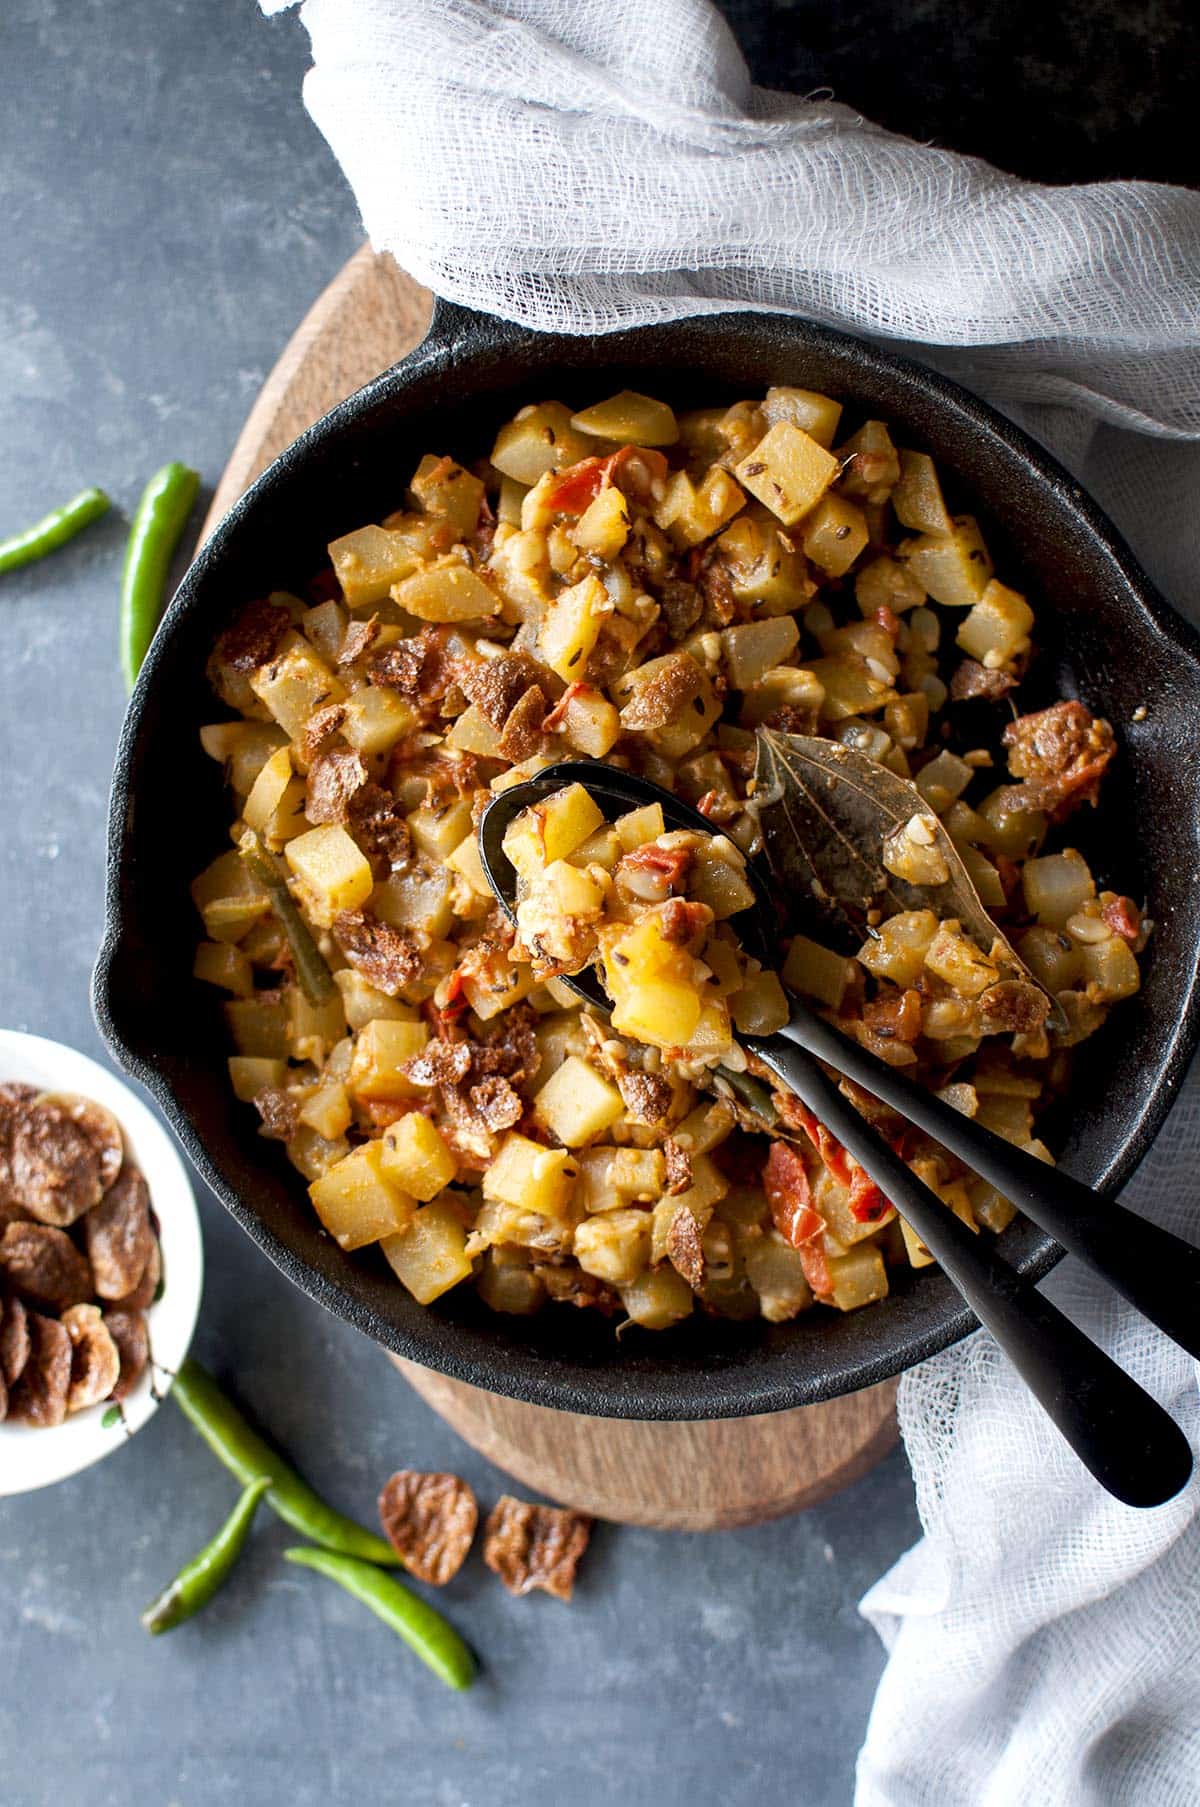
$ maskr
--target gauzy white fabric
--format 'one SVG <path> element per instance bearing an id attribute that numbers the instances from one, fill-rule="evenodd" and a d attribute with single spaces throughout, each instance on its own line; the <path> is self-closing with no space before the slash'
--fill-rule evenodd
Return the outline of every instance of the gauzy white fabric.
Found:
<path id="1" fill-rule="evenodd" d="M 1053 189 L 1015 180 L 977 161 L 887 135 L 842 106 L 754 89 L 731 35 L 705 0 L 306 0 L 302 10 L 315 52 L 305 100 L 348 174 L 373 242 L 442 295 L 540 328 L 594 332 L 724 309 L 778 309 L 900 344 L 991 398 L 1048 443 L 1110 510 L 1177 605 L 1194 610 L 1200 556 L 1200 195 L 1136 182 Z M 870 1593 L 863 1605 L 891 1651 L 859 1765 L 858 1807 L 1191 1807 L 1200 1796 L 1200 1481 L 1168 1506 L 1142 1514 L 1113 1503 L 1068 1453 L 982 1333 L 903 1377 L 899 1407 L 926 1537 Z M 1046 1287 L 1199 1437 L 1197 1368 L 1069 1260 Z M 1200 1091 L 1192 1084 L 1128 1195 L 1146 1213 L 1187 1228 L 1200 1164 Z"/>

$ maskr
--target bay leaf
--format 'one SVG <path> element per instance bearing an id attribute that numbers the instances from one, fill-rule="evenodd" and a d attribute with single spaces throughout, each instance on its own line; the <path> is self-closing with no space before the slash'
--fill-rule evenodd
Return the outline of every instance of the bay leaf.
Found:
<path id="1" fill-rule="evenodd" d="M 1061 1021 L 1061 1007 L 1039 984 L 984 907 L 955 846 L 915 785 L 858 751 L 831 740 L 763 729 L 758 731 L 754 797 L 766 854 L 789 927 L 811 930 L 813 937 L 853 954 L 868 935 L 868 911 L 879 910 L 885 918 L 899 911 L 929 909 L 941 920 L 957 918 L 971 941 L 1000 964 L 1002 977 L 1024 979 L 1049 999 L 1051 1022 Z M 894 876 L 883 864 L 884 844 L 917 815 L 932 824 L 933 845 L 950 874 L 944 882 L 919 884 Z"/>

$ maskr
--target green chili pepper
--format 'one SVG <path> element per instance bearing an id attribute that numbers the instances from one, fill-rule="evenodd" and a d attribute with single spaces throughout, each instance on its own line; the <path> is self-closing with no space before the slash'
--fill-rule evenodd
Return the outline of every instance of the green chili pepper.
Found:
<path id="1" fill-rule="evenodd" d="M 399 1558 L 390 1544 L 327 1505 L 274 1448 L 252 1429 L 237 1408 L 200 1364 L 190 1357 L 181 1364 L 170 1394 L 219 1459 L 244 1485 L 264 1476 L 271 1482 L 265 1500 L 275 1513 L 295 1530 L 333 1551 L 389 1566 L 399 1566 Z"/>
<path id="2" fill-rule="evenodd" d="M 161 468 L 145 487 L 133 520 L 127 544 L 121 585 L 119 631 L 122 667 L 129 689 L 133 686 L 163 612 L 169 564 L 195 501 L 199 483 L 198 473 L 175 461 Z"/>
<path id="3" fill-rule="evenodd" d="M 318 1006 L 332 996 L 336 988 L 332 973 L 301 915 L 277 863 L 252 830 L 247 830 L 239 842 L 238 851 L 250 874 L 268 892 L 272 907 L 282 926 L 293 955 L 297 980 L 310 1003 Z"/>
<path id="4" fill-rule="evenodd" d="M 111 506 L 110 499 L 102 490 L 94 487 L 84 490 L 62 507 L 50 513 L 24 531 L 0 541 L 0 574 L 40 559 L 67 543 L 86 527 L 107 512 Z"/>
<path id="5" fill-rule="evenodd" d="M 183 1568 L 141 1616 L 143 1628 L 154 1636 L 171 1630 L 204 1608 L 225 1583 L 247 1540 L 259 1502 L 270 1486 L 270 1478 L 264 1475 L 251 1482 L 243 1491 L 228 1519 L 212 1540 Z"/>
<path id="6" fill-rule="evenodd" d="M 449 1687 L 462 1691 L 471 1685 L 477 1669 L 475 1657 L 458 1633 L 439 1612 L 393 1577 L 383 1573 L 369 1563 L 305 1546 L 288 1548 L 284 1553 L 286 1560 L 312 1569 L 332 1580 L 364 1604 L 408 1644 L 418 1657 Z"/>

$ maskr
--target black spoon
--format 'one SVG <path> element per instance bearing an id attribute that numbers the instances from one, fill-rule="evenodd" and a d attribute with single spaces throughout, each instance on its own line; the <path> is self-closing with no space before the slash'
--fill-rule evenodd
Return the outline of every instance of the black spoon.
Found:
<path id="1" fill-rule="evenodd" d="M 1186 1437 L 1162 1407 L 998 1255 L 992 1243 L 971 1231 L 925 1186 L 841 1092 L 820 1062 L 856 1081 L 940 1141 L 1099 1272 L 1192 1354 L 1200 1354 L 1200 1252 L 986 1131 L 843 1036 L 800 1000 L 790 998 L 790 1022 L 775 1034 L 739 1037 L 829 1129 L 888 1197 L 993 1335 L 1071 1447 L 1106 1489 L 1129 1506 L 1153 1506 L 1174 1497 L 1191 1476 L 1192 1456 Z M 515 919 L 517 875 L 502 848 L 504 833 L 518 814 L 569 783 L 583 783 L 607 818 L 657 801 L 669 826 L 714 832 L 706 818 L 651 781 L 596 761 L 566 761 L 496 795 L 480 819 L 479 844 L 484 871 L 502 907 Z M 769 927 L 775 916 L 763 874 L 748 860 L 747 873 L 757 904 L 737 916 L 743 947 L 770 970 L 777 964 Z M 563 979 L 582 999 L 607 1015 L 612 1006 L 591 969 Z"/>

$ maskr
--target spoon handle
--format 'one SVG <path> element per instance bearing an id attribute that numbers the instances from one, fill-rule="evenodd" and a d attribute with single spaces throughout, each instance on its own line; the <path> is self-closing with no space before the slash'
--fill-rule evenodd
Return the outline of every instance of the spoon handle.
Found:
<path id="1" fill-rule="evenodd" d="M 990 1132 L 841 1033 L 794 999 L 791 1021 L 781 1034 L 856 1082 L 934 1138 L 992 1185 L 1071 1253 L 1085 1262 L 1195 1359 L 1200 1359 L 1200 1249 Z"/>
<path id="2" fill-rule="evenodd" d="M 966 1226 L 920 1181 L 843 1095 L 814 1058 L 794 1043 L 775 1035 L 755 1044 L 759 1055 L 819 1118 L 891 1200 L 1004 1351 L 1057 1428 L 1096 1479 L 1117 1498 L 1130 1506 L 1155 1506 L 1171 1498 L 1187 1483 L 1193 1463 L 1186 1436 L 1159 1404 L 997 1254 L 992 1243 Z"/>

